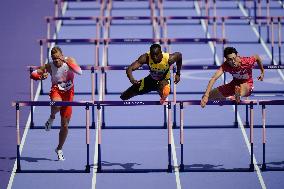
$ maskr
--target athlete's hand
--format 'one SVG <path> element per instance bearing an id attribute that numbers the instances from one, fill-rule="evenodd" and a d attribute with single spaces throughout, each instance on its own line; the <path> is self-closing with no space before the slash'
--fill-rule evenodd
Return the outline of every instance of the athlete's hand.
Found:
<path id="1" fill-rule="evenodd" d="M 43 73 L 42 77 L 41 75 L 41 80 L 45 80 L 48 76 L 48 73 L 44 72 L 46 73 Z"/>
<path id="2" fill-rule="evenodd" d="M 44 80 L 47 79 L 48 75 L 47 71 L 45 70 L 47 69 L 43 70 L 39 69 L 38 71 L 37 69 L 38 74 L 40 74 L 40 80 Z"/>
<path id="3" fill-rule="evenodd" d="M 138 81 L 134 79 L 129 81 L 134 85 L 138 85 L 142 82 L 140 81 Z"/>
<path id="4" fill-rule="evenodd" d="M 264 77 L 264 73 L 262 72 L 260 76 L 258 78 L 259 81 L 263 81 Z"/>
<path id="5" fill-rule="evenodd" d="M 174 83 L 177 84 L 180 80 L 180 75 L 176 74 L 175 76 Z"/>
<path id="6" fill-rule="evenodd" d="M 208 96 L 207 95 L 203 95 L 200 103 L 200 104 L 203 109 L 206 105 L 208 101 Z"/>

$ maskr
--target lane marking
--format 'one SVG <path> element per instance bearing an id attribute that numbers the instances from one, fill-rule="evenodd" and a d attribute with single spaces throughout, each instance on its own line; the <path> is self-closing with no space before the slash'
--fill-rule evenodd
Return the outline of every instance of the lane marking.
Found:
<path id="1" fill-rule="evenodd" d="M 31 117 L 31 113 L 30 111 L 27 122 L 26 123 L 23 135 L 21 140 L 20 147 L 20 154 L 21 154 L 23 149 L 28 132 L 30 127 Z M 12 172 L 10 177 L 9 182 L 7 186 L 7 189 L 11 189 L 13 185 L 14 179 L 16 175 L 17 164 L 17 160 L 15 160 L 15 161 Z M 39 97 L 40 91 L 40 85 L 41 87 L 40 83 L 37 88 L 35 96 L 34 101 L 37 101 Z M 63 22 L 59 22 L 56 26 L 56 31 L 58 32 L 60 30 L 61 24 Z M 65 3 L 62 10 L 63 14 L 65 13 L 67 6 L 67 4 Z M 54 33 L 53 38 L 55 39 L 57 35 L 58 34 Z M 34 106 L 32 110 L 34 113 L 34 111 L 36 107 Z M 46 64 L 48 61 L 49 60 L 46 60 Z"/>

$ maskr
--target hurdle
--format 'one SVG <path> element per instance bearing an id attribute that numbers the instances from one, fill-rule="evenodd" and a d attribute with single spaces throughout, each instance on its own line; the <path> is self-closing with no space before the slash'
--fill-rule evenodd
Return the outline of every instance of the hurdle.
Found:
<path id="1" fill-rule="evenodd" d="M 263 156 L 262 167 L 261 166 L 262 171 L 284 171 L 284 167 L 269 167 L 266 165 L 270 163 L 266 163 L 266 140 L 267 142 L 266 135 L 266 106 L 277 106 L 282 105 L 284 104 L 284 100 L 260 100 L 259 102 L 259 106 L 260 104 L 262 108 L 262 147 L 263 151 L 262 156 Z"/>
<path id="2" fill-rule="evenodd" d="M 65 5 L 67 9 L 68 8 L 68 4 L 69 2 L 76 3 L 93 2 L 97 2 L 101 5 L 100 8 L 100 16 L 103 16 L 104 14 L 106 4 L 107 0 L 54 0 L 55 12 L 55 17 L 61 16 L 62 14 L 62 10 Z"/>
<path id="3" fill-rule="evenodd" d="M 102 29 L 101 16 L 79 16 L 81 17 L 75 16 L 69 16 L 56 17 L 49 16 L 45 17 L 45 18 L 47 26 L 47 33 L 46 38 L 49 39 L 51 38 L 51 31 L 52 23 L 56 23 L 57 21 L 61 21 L 62 23 L 62 25 L 64 25 L 64 21 L 70 21 L 68 22 L 76 21 L 74 22 L 85 21 L 89 21 L 94 22 L 94 23 L 96 26 L 96 34 L 95 38 L 99 39 L 100 37 L 101 39 Z M 50 43 L 48 43 L 48 50 L 50 47 Z M 57 31 L 54 32 L 57 33 Z"/>
<path id="4" fill-rule="evenodd" d="M 158 37 L 155 35 L 159 32 L 158 31 L 157 27 L 159 18 L 155 16 L 107 16 L 101 18 L 105 26 L 105 31 L 109 32 L 111 24 L 112 25 L 126 25 L 126 26 L 131 24 L 140 25 L 152 25 L 152 37 L 154 38 Z M 114 23 L 117 21 L 125 21 L 125 23 Z M 145 23 L 145 21 L 149 21 L 151 23 Z M 136 21 L 134 24 L 133 21 Z"/>
<path id="5" fill-rule="evenodd" d="M 253 132 L 254 134 L 253 126 L 253 122 L 254 118 L 253 113 L 253 105 L 257 105 L 257 101 L 248 101 L 250 100 L 240 102 L 239 105 L 249 105 L 250 107 L 250 147 L 251 151 L 250 156 L 250 161 L 249 168 L 243 168 L 223 169 L 212 169 L 214 168 L 209 169 L 191 168 L 187 168 L 184 164 L 184 147 L 184 117 L 184 106 L 187 105 L 191 106 L 196 105 L 200 105 L 200 101 L 198 100 L 189 100 L 187 101 L 177 101 L 180 105 L 180 138 L 181 152 L 181 156 L 180 171 L 183 172 L 250 172 L 254 171 L 253 156 L 253 142 L 254 144 L 253 137 Z M 208 101 L 207 105 L 217 105 L 221 106 L 226 105 L 235 105 L 235 102 L 229 101 L 221 101 L 215 100 L 217 101 Z"/>
<path id="6" fill-rule="evenodd" d="M 92 105 L 92 102 L 81 102 L 55 101 L 16 101 L 12 102 L 12 106 L 15 106 L 16 110 L 16 126 L 17 146 L 17 167 L 16 172 L 19 173 L 87 173 L 85 172 L 90 173 L 89 153 L 90 135 L 90 131 L 89 129 L 90 125 L 89 121 L 90 117 L 89 106 Z M 20 132 L 20 107 L 24 107 L 26 106 L 78 106 L 85 107 L 86 113 L 86 165 L 84 170 L 23 170 L 21 167 L 21 156 L 20 147 L 21 143 Z"/>
<path id="7" fill-rule="evenodd" d="M 284 16 L 280 17 L 270 17 L 269 21 L 271 29 L 271 55 L 272 53 L 271 65 L 274 65 L 275 58 L 274 57 L 274 43 L 276 42 L 278 45 L 278 55 L 279 53 L 278 60 L 278 64 L 280 65 L 282 64 L 281 55 L 281 47 L 283 42 L 282 41 L 282 25 L 281 20 L 283 19 L 284 21 Z M 275 23 L 278 27 L 278 41 L 275 41 L 274 30 L 274 25 Z M 278 22 L 274 22 L 274 19 L 278 20 L 276 21 Z"/>
<path id="8" fill-rule="evenodd" d="M 167 128 L 168 134 L 168 164 L 167 169 L 129 169 L 131 170 L 123 169 L 103 169 L 102 166 L 102 124 L 100 115 L 98 112 L 98 123 L 97 127 L 98 131 L 98 147 L 97 145 L 98 151 L 98 152 L 97 172 L 102 173 L 137 173 L 158 172 L 172 172 L 171 156 L 172 148 L 171 146 L 172 144 L 171 138 L 172 134 L 172 125 L 171 106 L 171 102 L 168 102 L 167 108 L 168 118 L 167 116 L 168 122 L 168 130 Z M 147 106 L 160 105 L 160 101 L 98 101 L 93 103 L 97 106 L 97 112 L 101 111 L 101 107 L 106 106 Z"/>

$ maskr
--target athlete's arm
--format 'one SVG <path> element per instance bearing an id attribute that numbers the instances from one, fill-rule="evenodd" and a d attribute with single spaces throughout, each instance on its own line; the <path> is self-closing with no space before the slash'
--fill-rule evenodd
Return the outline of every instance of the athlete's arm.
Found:
<path id="1" fill-rule="evenodd" d="M 170 66 L 175 63 L 176 63 L 177 68 L 176 73 L 175 79 L 174 82 L 177 83 L 180 81 L 180 72 L 182 65 L 182 54 L 180 52 L 176 52 L 174 53 L 169 55 L 169 61 L 168 61 Z"/>
<path id="2" fill-rule="evenodd" d="M 261 58 L 260 59 L 259 55 L 254 55 L 255 58 L 259 68 L 260 68 L 261 72 L 260 77 L 259 75 L 258 80 L 263 81 L 264 75 L 264 70 Z"/>
<path id="3" fill-rule="evenodd" d="M 66 61 L 65 59 L 64 62 L 66 62 L 66 63 L 73 71 L 74 72 L 80 75 L 82 75 L 82 71 L 81 68 L 77 63 L 75 59 L 71 57 L 67 57 Z"/>
<path id="4" fill-rule="evenodd" d="M 142 64 L 147 64 L 148 55 L 146 54 L 144 54 L 142 55 L 127 68 L 126 71 L 127 76 L 132 84 L 139 84 L 139 81 L 135 80 L 135 78 L 133 76 L 132 72 L 138 69 L 142 66 L 144 65 Z"/>
<path id="5" fill-rule="evenodd" d="M 216 81 L 224 72 L 222 67 L 220 67 L 215 73 L 209 81 L 207 88 L 203 96 L 202 95 L 201 106 L 203 109 L 208 101 L 209 95 L 209 94 L 212 89 L 213 86 Z"/>
<path id="6" fill-rule="evenodd" d="M 47 78 L 48 74 L 47 72 L 50 72 L 50 65 L 48 64 L 46 64 L 40 67 L 36 70 L 35 70 L 31 73 L 30 78 L 36 80 L 43 80 Z"/>

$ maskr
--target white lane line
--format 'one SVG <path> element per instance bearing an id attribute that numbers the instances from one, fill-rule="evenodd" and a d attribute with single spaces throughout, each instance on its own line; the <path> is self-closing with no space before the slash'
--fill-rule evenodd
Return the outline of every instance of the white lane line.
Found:
<path id="1" fill-rule="evenodd" d="M 23 135 L 21 140 L 20 147 L 20 154 L 21 154 L 23 149 L 28 132 L 30 127 L 31 119 L 31 113 L 30 111 L 27 122 L 26 123 Z M 14 181 L 14 179 L 16 175 L 17 164 L 17 160 L 15 160 L 15 161 L 12 172 L 10 177 L 9 182 L 7 186 L 7 189 L 11 189 Z M 40 89 L 41 85 L 39 84 L 37 88 L 35 96 L 34 101 L 37 101 L 39 97 L 40 91 Z M 62 21 L 61 23 L 60 21 L 56 26 L 56 31 L 58 32 L 60 30 Z M 67 6 L 66 2 L 63 7 L 62 14 L 65 14 Z M 57 34 L 55 33 L 53 36 L 54 39 L 56 39 Z M 34 113 L 35 107 L 35 105 L 32 110 Z M 46 60 L 46 64 L 48 61 L 49 60 Z"/>
<path id="2" fill-rule="evenodd" d="M 96 188 L 97 178 L 96 179 L 97 173 L 97 167 L 96 163 L 98 162 L 98 147 L 97 149 L 98 143 L 98 128 L 99 122 L 97 121 L 101 120 L 102 114 L 101 110 L 98 112 L 96 124 L 97 128 L 94 130 L 96 130 L 95 135 L 96 136 L 95 143 L 95 149 L 93 163 L 94 161 L 94 166 L 92 170 L 93 175 L 92 178 L 92 187 L 90 188 L 94 189 Z M 102 100 L 102 95 L 103 87 L 102 80 L 100 80 L 100 87 L 99 100 Z"/>
<path id="3" fill-rule="evenodd" d="M 256 160 L 255 155 L 253 155 L 253 162 L 255 170 L 256 170 L 257 176 L 261 185 L 262 189 L 266 189 L 266 185 L 265 184 L 259 168 L 257 164 L 259 163 Z M 248 137 L 246 133 L 241 119 L 238 111 L 237 116 L 238 122 L 240 126 L 240 128 L 242 132 L 242 134 L 246 143 L 246 145 L 250 154 L 251 154 L 250 147 L 250 143 L 248 139 Z M 199 16 L 200 14 L 201 16 L 199 7 L 196 1 L 195 4 L 195 8 Z M 206 29 L 205 24 L 203 19 L 201 23 L 202 24 L 203 30 L 206 31 Z M 211 41 L 209 44 L 212 52 L 214 52 L 213 44 Z M 218 57 L 217 56 L 216 61 L 217 65 L 221 65 Z M 210 34 L 208 32 L 207 37 L 210 38 Z M 231 107 L 234 109 L 234 106 Z"/>
<path id="4" fill-rule="evenodd" d="M 20 147 L 20 153 L 21 155 L 24 146 L 27 135 L 30 127 L 31 117 L 31 113 L 30 111 L 27 122 L 26 123 L 23 135 L 21 140 Z M 17 164 L 17 160 L 16 158 L 13 168 L 9 181 L 7 188 L 7 189 L 11 189 L 13 184 L 14 179 L 16 174 Z M 35 97 L 35 99 L 33 100 L 37 101 L 40 93 L 40 85 L 38 85 Z M 32 112 L 33 110 L 34 112 L 35 107 L 34 105 Z"/>
<path id="5" fill-rule="evenodd" d="M 180 178 L 179 169 L 177 158 L 175 144 L 174 140 L 173 131 L 171 135 L 172 145 L 172 153 L 174 165 L 174 170 L 176 181 L 177 189 L 182 189 L 181 182 Z"/>
<path id="6" fill-rule="evenodd" d="M 179 171 L 179 167 L 177 157 L 175 142 L 173 131 L 173 128 L 171 131 L 171 135 L 170 135 L 172 143 L 171 144 L 171 151 L 172 151 L 171 155 L 173 160 L 175 177 L 176 185 L 177 189 L 182 189 L 180 177 Z M 158 38 L 160 37 L 160 33 L 158 32 L 157 31 L 155 36 Z M 166 111 L 166 119 L 168 119 L 168 111 Z M 154 11 L 154 16 L 156 15 Z M 163 30 L 165 29 L 163 28 L 162 28 Z M 171 113 L 172 115 L 172 110 Z M 156 9 L 155 10 L 156 12 Z M 157 27 L 157 24 L 156 25 Z"/>
<path id="7" fill-rule="evenodd" d="M 171 153 L 173 160 L 174 166 L 174 170 L 176 183 L 177 189 L 182 189 L 181 184 L 180 176 L 179 172 L 179 168 L 177 158 L 175 143 L 173 132 L 173 129 L 172 129 L 171 133 L 171 137 L 170 135 L 172 143 L 171 145 L 172 151 L 172 155 Z M 168 115 L 168 111 L 166 111 L 166 115 L 167 115 L 166 117 L 170 116 Z M 172 111 L 171 112 L 172 114 Z"/>
<path id="8" fill-rule="evenodd" d="M 93 175 L 92 178 L 92 187 L 90 188 L 94 189 L 96 188 L 97 178 L 97 171 L 98 165 L 95 164 L 98 162 L 98 147 L 97 149 L 98 143 L 98 138 L 99 132 L 98 134 L 99 121 L 99 119 L 101 123 L 102 119 L 102 110 L 101 108 L 98 112 L 96 124 L 97 128 L 96 127 L 95 138 L 96 136 L 95 143 L 95 147 L 94 158 L 93 163 L 94 161 L 94 166 L 92 170 Z M 104 87 L 103 78 L 101 77 L 100 81 L 99 98 L 100 101 L 104 99 L 101 98 L 103 97 Z M 103 46 L 102 62 L 102 66 L 106 66 L 106 61 L 107 55 L 104 47 Z M 107 30 L 106 32 L 106 26 L 103 35 L 104 38 L 108 38 L 109 34 Z M 106 16 L 110 16 L 110 12 L 105 12 Z M 109 6 L 107 5 L 106 5 L 107 7 Z"/>
<path id="9" fill-rule="evenodd" d="M 237 119 L 240 126 L 241 132 L 242 130 L 242 134 L 245 140 L 246 145 L 248 149 L 250 156 L 251 154 L 250 143 L 247 135 L 241 118 L 239 114 L 239 111 L 237 114 Z M 259 181 L 261 185 L 262 189 L 266 189 L 266 186 L 263 178 L 261 174 L 261 172 L 258 166 L 258 162 L 256 160 L 255 155 L 253 155 L 253 161 L 254 167 L 256 171 Z M 233 109 L 235 109 L 234 107 L 233 105 Z"/>

